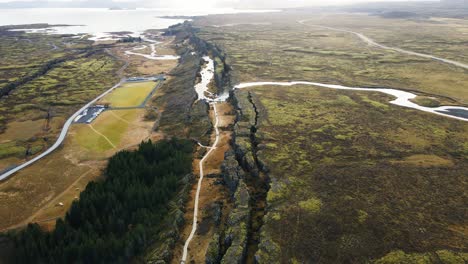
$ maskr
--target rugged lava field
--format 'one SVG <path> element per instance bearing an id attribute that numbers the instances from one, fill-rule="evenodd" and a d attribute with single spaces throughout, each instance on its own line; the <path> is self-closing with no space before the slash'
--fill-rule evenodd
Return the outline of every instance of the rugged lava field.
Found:
<path id="1" fill-rule="evenodd" d="M 266 164 L 271 183 L 267 198 L 268 212 L 265 221 L 263 242 L 258 254 L 268 262 L 280 256 L 283 263 L 293 258 L 299 261 L 314 260 L 325 263 L 362 262 L 398 250 L 409 252 L 437 252 L 443 255 L 447 253 L 442 249 L 466 250 L 466 239 L 463 234 L 465 219 L 465 200 L 463 195 L 466 181 L 468 147 L 462 143 L 468 140 L 468 124 L 388 105 L 386 97 L 378 94 L 347 92 L 299 86 L 289 88 L 267 87 L 249 89 L 260 109 L 257 126 L 258 158 Z M 438 258 L 430 254 L 416 258 Z M 240 91 L 237 96 L 245 96 L 249 91 Z M 278 248 L 272 247 L 270 238 L 275 242 Z"/>
<path id="2" fill-rule="evenodd" d="M 165 75 L 162 82 L 124 83 L 97 102 L 108 108 L 92 122 L 73 124 L 63 145 L 53 153 L 0 184 L 0 230 L 11 232 L 0 236 L 0 259 L 55 261 L 175 263 L 277 263 L 422 263 L 455 264 L 468 262 L 467 196 L 468 148 L 468 124 L 465 120 L 436 115 L 434 109 L 408 108 L 391 103 L 395 98 L 384 93 L 339 87 L 391 88 L 416 94 L 406 98 L 424 107 L 455 106 L 467 107 L 468 101 L 468 78 L 467 61 L 468 25 L 464 19 L 419 17 L 415 19 L 389 18 L 353 13 L 321 13 L 315 10 L 286 10 L 282 12 L 197 17 L 162 31 L 147 31 L 153 41 L 131 38 L 115 43 L 96 43 L 67 35 L 51 36 L 8 31 L 11 27 L 0 28 L 0 171 L 33 157 L 52 144 L 69 115 L 124 77 Z M 156 54 L 178 54 L 178 60 L 160 61 L 146 57 Z M 287 82 L 304 81 L 299 85 L 244 85 L 253 82 Z M 441 57 L 422 56 L 402 49 Z M 193 87 L 203 84 L 201 95 Z M 62 246 L 67 237 L 72 245 Z M 39 223 L 24 228 L 29 221 Z"/>
<path id="3" fill-rule="evenodd" d="M 246 187 L 250 196 L 248 225 L 239 233 L 245 237 L 244 251 L 239 248 L 237 258 L 262 263 L 365 263 L 370 261 L 380 263 L 463 263 L 467 259 L 466 206 L 466 172 L 468 168 L 468 123 L 403 108 L 389 104 L 393 97 L 377 93 L 334 90 L 308 86 L 264 86 L 239 90 L 234 93 L 234 104 L 238 110 L 238 120 L 235 126 L 233 146 L 237 163 L 228 154 L 224 179 L 239 191 Z M 194 22 L 200 29 L 197 35 L 221 48 L 226 54 L 226 62 L 231 68 L 231 83 L 267 81 L 311 81 L 362 87 L 387 87 L 414 91 L 422 96 L 415 100 L 424 105 L 467 104 L 468 77 L 465 69 L 427 59 L 369 46 L 353 34 L 317 27 L 313 25 L 337 27 L 364 33 L 387 45 L 454 58 L 465 52 L 466 35 L 455 33 L 467 31 L 466 25 L 455 21 L 413 21 L 393 19 L 390 24 L 386 19 L 363 15 L 326 14 L 322 16 L 298 12 L 261 15 L 210 16 Z M 222 261 L 235 259 L 228 249 Z M 236 164 L 243 168 L 245 175 L 236 172 Z M 444 32 L 445 41 L 441 42 L 437 32 Z M 226 232 L 235 236 L 230 227 Z M 270 184 L 266 189 L 261 181 Z M 395 39 L 405 39 L 400 44 Z M 453 26 L 455 31 L 446 30 Z"/>

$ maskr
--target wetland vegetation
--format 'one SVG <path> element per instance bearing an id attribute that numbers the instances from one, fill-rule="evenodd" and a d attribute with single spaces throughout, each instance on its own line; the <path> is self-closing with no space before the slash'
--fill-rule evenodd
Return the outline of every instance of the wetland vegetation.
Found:
<path id="1" fill-rule="evenodd" d="M 314 13 L 302 10 L 288 10 L 283 12 L 262 14 L 212 15 L 174 26 L 165 31 L 167 53 L 180 55 L 179 62 L 146 62 L 142 56 L 125 57 L 125 48 L 135 48 L 134 39 L 111 45 L 91 45 L 88 41 L 67 36 L 46 36 L 1 31 L 6 37 L 0 41 L 0 54 L 9 54 L 0 65 L 0 89 L 7 91 L 0 101 L 0 158 L 7 164 L 38 152 L 49 144 L 67 116 L 77 107 L 117 81 L 122 57 L 129 63 L 124 75 L 153 75 L 167 70 L 167 80 L 149 101 L 147 109 L 106 111 L 91 125 L 77 125 L 69 138 L 76 144 L 44 161 L 53 168 L 75 166 L 76 170 L 50 177 L 44 168 L 38 169 L 45 179 L 60 179 L 69 185 L 85 166 L 100 168 L 93 163 L 118 149 L 133 148 L 122 138 L 155 138 L 160 143 L 144 142 L 137 149 L 120 151 L 110 159 L 101 177 L 88 185 L 78 198 L 70 199 L 70 210 L 47 231 L 44 225 L 31 224 L 26 229 L 12 231 L 17 262 L 143 262 L 160 263 L 179 262 L 182 248 L 191 228 L 193 213 L 197 163 L 215 137 L 220 137 L 220 145 L 206 161 L 206 173 L 200 203 L 200 223 L 189 250 L 189 261 L 211 263 L 467 263 L 466 199 L 468 160 L 468 123 L 390 104 L 392 96 L 380 93 L 330 89 L 300 85 L 284 87 L 270 85 L 231 90 L 237 83 L 268 81 L 308 81 L 359 87 L 393 88 L 418 94 L 412 101 L 426 107 L 468 104 L 468 70 L 437 61 L 369 46 L 355 35 L 326 28 L 333 27 L 360 32 L 385 45 L 436 55 L 466 63 L 468 27 L 465 20 L 434 17 L 414 20 L 403 14 L 389 23 L 387 18 L 360 14 Z M 35 202 L 25 210 L 29 215 L 37 204 L 57 194 L 49 188 L 31 186 L 39 181 L 30 169 L 19 179 L 15 178 L 0 187 L 4 210 L 7 202 L 19 208 L 34 196 Z M 215 62 L 214 78 L 207 91 L 214 93 L 230 92 L 230 100 L 218 104 L 220 133 L 213 130 L 214 113 L 206 101 L 198 100 L 194 85 L 199 81 L 206 54 Z M 101 101 L 116 106 L 136 106 L 152 88 L 148 83 L 126 84 Z M 144 115 L 151 133 L 140 133 L 136 120 Z M 29 52 L 30 56 L 13 47 L 12 43 Z M 30 45 L 30 38 L 37 38 L 39 45 Z M 21 185 L 28 180 L 30 191 Z M 139 52 L 151 52 L 147 47 Z"/>
<path id="2" fill-rule="evenodd" d="M 456 230 L 462 230 L 464 221 L 463 184 L 467 169 L 468 148 L 462 143 L 467 141 L 468 127 L 466 123 L 415 112 L 386 104 L 386 96 L 354 92 L 332 91 L 308 87 L 271 87 L 252 88 L 251 93 L 257 96 L 260 110 L 257 136 L 262 147 L 257 156 L 267 164 L 272 183 L 267 199 L 268 211 L 263 232 L 277 243 L 279 251 L 275 253 L 284 263 L 293 258 L 301 262 L 306 260 L 324 263 L 339 262 L 363 262 L 380 257 L 394 250 L 402 250 L 406 252 L 424 252 L 419 258 L 437 259 L 438 250 L 452 254 L 454 259 L 461 258 L 457 253 L 444 251 L 448 249 L 456 252 L 465 248 L 464 237 Z M 258 256 L 268 263 L 274 255 L 268 245 L 265 237 Z"/>
<path id="3" fill-rule="evenodd" d="M 304 86 L 283 87 L 265 86 L 236 91 L 233 95 L 238 114 L 233 143 L 239 165 L 246 174 L 237 174 L 235 164 L 225 171 L 228 186 L 237 186 L 231 181 L 246 182 L 251 201 L 249 209 L 253 217 L 264 210 L 264 217 L 254 218 L 242 228 L 248 242 L 234 259 L 262 263 L 415 263 L 462 263 L 467 260 L 464 194 L 468 161 L 467 137 L 468 127 L 465 122 L 418 112 L 389 104 L 391 96 L 374 93 L 322 89 Z M 421 21 L 393 20 L 390 24 L 382 18 L 360 15 L 339 15 L 307 16 L 298 10 L 295 14 L 211 16 L 195 20 L 200 38 L 219 46 L 227 54 L 226 61 L 232 69 L 232 83 L 263 81 L 311 81 L 359 87 L 384 87 L 415 91 L 419 96 L 414 101 L 426 106 L 457 103 L 466 106 L 468 80 L 466 70 L 434 61 L 367 46 L 352 34 L 314 27 L 314 24 L 343 27 L 365 33 L 389 45 L 426 52 L 440 50 L 439 55 L 453 58 L 465 52 L 466 36 L 454 33 L 453 39 L 447 24 Z M 263 190 L 265 196 L 257 194 L 262 186 L 254 183 L 262 179 L 270 185 Z M 467 26 L 458 24 L 456 30 L 462 32 Z M 302 24 L 296 22 L 303 19 L 311 19 Z M 390 34 L 397 26 L 398 35 Z M 230 156 L 225 164 L 233 164 Z M 405 40 L 403 46 L 397 39 Z"/>
<path id="4" fill-rule="evenodd" d="M 360 32 L 353 24 L 362 25 L 368 22 L 375 27 L 375 32 L 382 32 L 383 37 L 391 35 L 389 30 L 378 30 L 385 25 L 385 21 L 374 22 L 375 17 L 364 15 L 355 15 L 350 18 L 345 15 L 316 15 L 312 16 L 300 12 L 296 13 L 280 13 L 272 16 L 262 15 L 227 15 L 202 18 L 196 21 L 203 29 L 197 34 L 207 41 L 215 43 L 228 54 L 229 65 L 235 68 L 234 83 L 259 81 L 312 81 L 361 87 L 384 87 L 415 91 L 449 97 L 463 104 L 468 103 L 468 93 L 460 93 L 460 89 L 467 86 L 466 70 L 427 59 L 407 55 L 368 46 L 352 34 L 314 27 L 313 24 L 350 28 Z M 408 28 L 408 35 L 414 30 L 405 20 L 392 22 L 393 27 Z M 466 36 L 449 30 L 447 26 L 438 30 L 453 33 L 453 39 L 463 39 L 455 43 L 466 41 Z M 454 46 L 451 57 L 467 53 L 464 45 Z M 417 30 L 424 31 L 429 30 L 422 21 Z M 436 37 L 419 37 L 428 41 L 438 37 L 435 33 Z M 456 29 L 461 31 L 465 30 L 466 26 L 460 25 Z M 258 24 L 259 21 L 271 23 L 267 25 Z M 308 21 L 304 25 L 297 22 L 302 20 Z M 234 26 L 221 26 L 224 24 L 234 24 Z M 430 46 L 438 47 L 435 43 Z M 398 47 L 398 43 L 391 43 Z M 221 27 L 212 27 L 213 24 Z"/>

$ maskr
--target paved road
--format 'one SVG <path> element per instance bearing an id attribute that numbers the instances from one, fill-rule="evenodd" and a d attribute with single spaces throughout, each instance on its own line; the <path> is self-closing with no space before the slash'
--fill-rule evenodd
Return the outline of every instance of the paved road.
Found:
<path id="1" fill-rule="evenodd" d="M 188 249 L 189 245 L 195 234 L 197 228 L 198 216 L 198 211 L 199 197 L 201 189 L 201 185 L 204 177 L 203 165 L 205 161 L 216 148 L 218 144 L 219 139 L 219 135 L 218 122 L 219 122 L 218 115 L 216 107 L 216 103 L 209 104 L 212 105 L 214 110 L 215 122 L 214 127 L 216 135 L 216 139 L 212 146 L 207 149 L 209 149 L 205 156 L 200 160 L 199 165 L 199 169 L 200 175 L 199 179 L 195 198 L 194 211 L 193 219 L 192 228 L 191 232 L 184 245 L 183 251 L 183 255 L 181 260 L 181 264 L 185 264 L 187 260 L 188 253 Z"/>
<path id="2" fill-rule="evenodd" d="M 418 96 L 417 95 L 406 91 L 388 88 L 377 88 L 355 87 L 349 87 L 341 85 L 318 83 L 319 82 L 299 81 L 293 81 L 289 82 L 259 82 L 241 83 L 235 86 L 234 89 L 240 89 L 259 86 L 283 86 L 306 85 L 331 89 L 348 90 L 358 91 L 379 92 L 387 94 L 397 98 L 389 103 L 396 105 L 414 109 L 459 120 L 468 122 L 468 118 L 465 118 L 461 113 L 468 112 L 468 108 L 460 106 L 450 106 L 428 107 L 421 106 L 411 101 Z"/>
<path id="3" fill-rule="evenodd" d="M 56 142 L 48 149 L 44 152 L 32 159 L 0 175 L 0 181 L 4 180 L 8 178 L 15 173 L 34 163 L 48 155 L 58 148 L 63 142 L 68 132 L 69 128 L 74 122 L 75 118 L 76 118 L 86 109 L 90 107 L 113 90 L 122 84 L 126 79 L 122 78 L 119 83 L 115 85 L 111 88 L 91 101 L 76 112 L 68 119 L 64 125 L 60 134 Z M 153 96 L 156 90 L 162 85 L 163 81 L 159 81 L 158 83 L 147 97 L 142 104 L 136 107 L 132 107 L 112 108 L 109 110 L 114 110 L 144 108 L 149 99 Z M 127 61 L 126 63 L 122 68 L 126 68 L 128 65 Z M 118 72 L 122 72 L 121 68 Z"/>
<path id="4" fill-rule="evenodd" d="M 45 157 L 57 149 L 63 142 L 68 132 L 70 126 L 74 121 L 75 118 L 87 108 L 94 104 L 113 90 L 119 86 L 124 82 L 125 82 L 125 78 L 122 78 L 118 83 L 91 101 L 76 112 L 66 121 L 58 138 L 54 144 L 44 152 L 30 160 L 12 169 L 7 171 L 0 175 L 0 182 L 8 178 L 17 172 L 31 165 L 41 159 Z M 122 76 L 124 70 L 129 66 L 129 62 L 124 60 L 117 56 L 116 56 L 106 49 L 106 53 L 116 59 L 124 62 L 124 65 L 116 72 L 118 76 Z"/>
<path id="5" fill-rule="evenodd" d="M 119 86 L 123 83 L 125 79 L 121 79 L 121 81 L 108 90 L 91 101 L 76 112 L 68 119 L 64 125 L 60 134 L 56 142 L 48 149 L 44 152 L 30 160 L 0 175 L 0 181 L 4 180 L 8 178 L 15 173 L 34 163 L 48 155 L 57 149 L 63 142 L 68 132 L 70 126 L 74 121 L 75 118 L 87 108 L 89 107 L 106 95 Z"/>
<path id="6" fill-rule="evenodd" d="M 95 99 L 84 106 L 69 118 L 66 122 L 56 142 L 48 149 L 44 152 L 32 159 L 0 175 L 0 181 L 4 180 L 8 178 L 15 173 L 24 168 L 32 164 L 48 155 L 58 148 L 63 142 L 68 131 L 69 127 L 73 122 L 74 120 L 80 113 L 106 95 L 114 89 L 122 84 L 126 79 L 122 78 L 119 83 L 118 83 Z M 129 62 L 121 59 L 120 57 L 116 56 L 106 49 L 106 53 L 118 60 L 123 61 L 124 65 L 117 71 L 117 76 L 122 76 L 124 70 L 129 66 Z"/>
<path id="7" fill-rule="evenodd" d="M 50 50 L 57 50 L 58 49 L 58 45 L 57 47 L 54 43 L 49 43 L 49 45 L 53 48 Z"/>
<path id="8" fill-rule="evenodd" d="M 356 35 L 362 40 L 368 44 L 382 49 L 391 50 L 410 55 L 431 59 L 456 66 L 466 69 L 468 69 L 468 64 L 461 63 L 453 60 L 441 58 L 433 55 L 420 53 L 398 48 L 386 46 L 382 44 L 378 43 L 372 39 L 360 33 L 348 30 L 338 28 L 316 25 L 311 25 L 305 24 L 308 20 L 302 20 L 297 22 L 303 25 L 316 27 L 330 30 L 344 32 Z"/>

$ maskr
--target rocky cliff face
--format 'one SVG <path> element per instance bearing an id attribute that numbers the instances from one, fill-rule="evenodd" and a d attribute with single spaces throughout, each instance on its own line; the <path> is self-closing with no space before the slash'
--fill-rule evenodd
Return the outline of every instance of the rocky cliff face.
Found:
<path id="1" fill-rule="evenodd" d="M 223 179 L 226 186 L 229 190 L 231 194 L 235 193 L 238 187 L 239 183 L 239 181 L 245 177 L 245 174 L 242 168 L 240 167 L 235 155 L 234 151 L 230 151 L 225 154 L 225 159 L 221 167 Z"/>
<path id="2" fill-rule="evenodd" d="M 214 237 L 206 256 L 206 263 L 250 263 L 256 259 L 266 259 L 265 257 L 255 256 L 260 239 L 260 230 L 265 212 L 265 203 L 268 186 L 268 177 L 266 173 L 266 168 L 257 157 L 257 152 L 259 151 L 257 129 L 257 125 L 259 116 L 258 101 L 253 94 L 236 91 L 231 93 L 231 102 L 235 107 L 237 114 L 231 145 L 233 150 L 226 153 L 222 168 L 222 174 L 224 182 L 231 195 L 233 207 L 224 226 L 220 229 L 219 236 Z"/>
<path id="3" fill-rule="evenodd" d="M 231 88 L 230 77 L 231 68 L 227 65 L 225 54 L 216 46 L 198 37 L 197 34 L 198 30 L 189 23 L 184 23 L 173 26 L 166 30 L 165 35 L 175 36 L 175 44 L 178 55 L 181 57 L 178 66 L 169 75 L 176 77 L 168 81 L 161 89 L 165 94 L 158 99 L 158 104 L 163 105 L 165 110 L 160 121 L 160 130 L 167 131 L 172 135 L 192 138 L 207 145 L 212 126 L 208 116 L 208 104 L 203 101 L 197 101 L 197 95 L 194 89 L 195 82 L 202 66 L 200 62 L 203 56 L 208 55 L 215 61 L 215 73 L 214 77 L 215 83 L 213 86 L 218 94 L 224 94 Z"/>
<path id="4" fill-rule="evenodd" d="M 166 231 L 160 233 L 158 237 L 152 238 L 153 244 L 146 255 L 145 260 L 146 263 L 154 264 L 169 263 L 172 258 L 172 251 L 180 236 L 180 230 L 184 223 L 184 213 L 183 211 L 189 195 L 194 179 L 193 175 L 187 175 L 181 183 L 183 186 L 182 190 L 172 202 L 172 207 L 175 208 L 166 218 L 161 229 Z"/>
<path id="5" fill-rule="evenodd" d="M 215 74 L 214 78 L 217 89 L 219 94 L 229 93 L 230 89 L 232 88 L 231 77 L 231 68 L 228 63 L 226 55 L 222 50 L 222 49 L 217 46 L 198 37 L 195 33 L 198 30 L 191 28 L 187 29 L 194 33 L 190 37 L 190 43 L 198 50 L 203 54 L 209 54 L 214 61 L 215 65 Z"/>
<path id="6" fill-rule="evenodd" d="M 222 179 L 230 195 L 229 203 L 232 208 L 227 215 L 222 217 L 224 219 L 216 229 L 205 255 L 205 262 L 210 264 L 219 263 L 251 263 L 256 260 L 270 260 L 263 255 L 254 256 L 259 249 L 267 253 L 271 247 L 267 244 L 260 244 L 261 234 L 260 230 L 265 213 L 266 195 L 269 188 L 269 179 L 266 166 L 256 155 L 261 149 L 260 140 L 261 134 L 257 132 L 260 115 L 262 108 L 254 94 L 243 91 L 232 91 L 231 74 L 232 70 L 229 64 L 229 57 L 218 47 L 197 36 L 197 29 L 186 23 L 170 29 L 170 33 L 184 40 L 184 45 L 189 46 L 198 53 L 197 56 L 209 54 L 215 62 L 215 80 L 218 94 L 230 92 L 230 102 L 236 111 L 236 120 L 233 130 L 233 135 L 231 143 L 232 150 L 226 153 L 222 166 Z"/>
<path id="7" fill-rule="evenodd" d="M 240 178 L 238 187 L 234 195 L 234 209 L 230 212 L 227 223 L 228 228 L 225 233 L 224 243 L 228 246 L 227 250 L 220 263 L 232 264 L 230 263 L 242 263 L 245 258 L 247 249 L 247 240 L 248 228 L 250 220 L 250 204 L 249 206 L 250 197 L 247 186 L 244 181 Z"/>

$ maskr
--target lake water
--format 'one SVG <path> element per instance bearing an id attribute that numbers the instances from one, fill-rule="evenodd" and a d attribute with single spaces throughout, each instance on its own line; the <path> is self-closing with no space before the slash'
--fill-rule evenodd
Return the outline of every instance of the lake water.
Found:
<path id="1" fill-rule="evenodd" d="M 212 14 L 245 13 L 243 12 L 267 12 L 273 10 L 247 10 L 225 9 L 183 10 L 184 9 L 147 9 L 125 10 L 112 10 L 101 8 L 31 8 L 29 9 L 0 9 L 0 25 L 16 25 L 42 23 L 55 24 L 78 25 L 71 27 L 54 27 L 50 33 L 69 34 L 76 34 L 85 33 L 97 36 L 106 36 L 102 33 L 128 31 L 137 35 L 148 29 L 162 29 L 184 21 L 180 19 L 169 19 L 159 18 L 159 16 L 196 16 Z"/>

